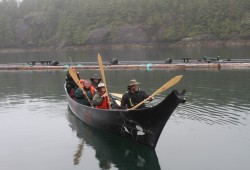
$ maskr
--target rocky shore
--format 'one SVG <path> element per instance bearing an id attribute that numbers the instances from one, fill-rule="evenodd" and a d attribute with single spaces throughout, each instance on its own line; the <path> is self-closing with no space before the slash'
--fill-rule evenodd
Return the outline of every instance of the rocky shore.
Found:
<path id="1" fill-rule="evenodd" d="M 109 44 L 103 45 L 104 44 L 99 44 L 100 42 L 98 40 L 103 38 L 100 37 L 97 39 L 91 41 L 92 43 L 80 46 L 54 46 L 46 47 L 14 48 L 10 48 L 0 49 L 0 53 L 16 53 L 31 52 L 46 51 L 50 51 L 54 50 L 58 51 L 75 50 L 73 51 L 88 49 L 98 49 L 119 48 L 152 48 L 156 47 L 177 48 L 198 47 L 218 47 L 229 46 L 227 47 L 234 46 L 250 46 L 250 39 L 243 38 L 239 37 L 235 37 L 231 39 L 223 40 L 218 39 L 214 36 L 209 34 L 205 34 L 197 36 L 183 39 L 179 41 L 174 42 L 160 43 L 155 42 L 151 43 L 144 43 L 141 41 L 138 42 L 134 40 L 134 39 L 130 41 L 123 37 L 125 40 L 118 43 L 113 44 Z M 143 38 L 137 37 L 139 41 Z"/>

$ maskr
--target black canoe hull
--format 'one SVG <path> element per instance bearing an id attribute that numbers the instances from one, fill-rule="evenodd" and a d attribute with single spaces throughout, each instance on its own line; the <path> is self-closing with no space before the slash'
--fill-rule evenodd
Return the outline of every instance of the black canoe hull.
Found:
<path id="1" fill-rule="evenodd" d="M 175 90 L 170 93 L 162 102 L 157 105 L 153 107 L 139 110 L 129 110 L 131 111 L 123 110 L 108 110 L 98 109 L 82 105 L 73 100 L 68 94 L 65 87 L 65 90 L 69 106 L 72 112 L 81 120 L 87 124 L 95 128 L 103 130 L 117 135 L 122 136 L 135 142 L 142 144 L 151 148 L 155 148 L 161 133 L 166 123 L 173 112 L 179 104 L 185 102 L 184 96 Z"/>
<path id="2" fill-rule="evenodd" d="M 151 149 L 135 143 L 129 140 L 125 140 L 117 135 L 113 135 L 110 133 L 106 133 L 102 131 L 90 127 L 83 122 L 74 115 L 69 109 L 66 115 L 69 122 L 69 125 L 76 134 L 76 135 L 80 140 L 79 144 L 74 155 L 74 165 L 79 164 L 82 159 L 82 156 L 87 156 L 85 152 L 85 146 L 87 145 L 92 147 L 95 151 L 95 158 L 99 160 L 100 169 L 108 169 L 111 162 L 117 169 L 124 170 L 133 170 L 137 169 L 150 170 L 161 170 L 159 163 L 155 150 Z"/>

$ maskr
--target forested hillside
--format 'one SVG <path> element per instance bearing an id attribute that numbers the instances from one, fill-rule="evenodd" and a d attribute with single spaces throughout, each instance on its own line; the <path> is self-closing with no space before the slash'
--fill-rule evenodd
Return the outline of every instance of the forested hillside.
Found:
<path id="1" fill-rule="evenodd" d="M 76 45 L 99 44 L 125 44 L 132 43 L 136 44 L 151 43 L 160 43 L 175 42 L 190 37 L 205 35 L 218 39 L 230 39 L 235 37 L 239 37 L 245 39 L 250 39 L 250 0 L 24 0 L 20 1 L 14 0 L 2 0 L 0 3 L 0 48 L 17 47 L 45 47 L 49 46 L 56 47 L 60 47 Z"/>

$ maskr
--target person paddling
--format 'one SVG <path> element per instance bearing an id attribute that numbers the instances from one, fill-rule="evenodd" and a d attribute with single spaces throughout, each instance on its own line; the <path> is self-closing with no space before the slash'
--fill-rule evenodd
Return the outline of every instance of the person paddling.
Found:
<path id="1" fill-rule="evenodd" d="M 134 79 L 129 81 L 128 89 L 127 93 L 123 94 L 121 102 L 121 107 L 127 109 L 129 109 L 141 102 L 149 97 L 149 95 L 144 91 L 140 90 L 139 86 L 137 86 L 141 83 L 139 83 Z M 145 104 L 143 104 L 137 109 L 141 109 L 145 107 Z M 153 100 L 153 98 L 150 98 L 149 101 Z"/>
<path id="2" fill-rule="evenodd" d="M 99 83 L 97 88 L 97 92 L 94 97 L 93 100 L 93 104 L 96 108 L 105 109 L 110 109 L 110 104 L 108 102 L 108 94 L 106 93 L 106 89 L 104 83 Z"/>
<path id="3" fill-rule="evenodd" d="M 98 87 L 99 82 L 100 84 L 101 78 L 96 74 L 94 74 L 92 78 L 90 78 L 92 85 L 92 87 L 93 85 L 96 90 Z"/>
<path id="4" fill-rule="evenodd" d="M 92 106 L 92 103 L 91 102 L 95 93 L 94 89 L 90 88 L 91 86 L 91 82 L 89 80 L 85 80 L 81 79 L 80 82 L 81 86 L 82 84 L 83 92 L 81 88 L 77 88 L 77 90 L 75 92 L 76 101 L 81 104 L 88 106 Z"/>

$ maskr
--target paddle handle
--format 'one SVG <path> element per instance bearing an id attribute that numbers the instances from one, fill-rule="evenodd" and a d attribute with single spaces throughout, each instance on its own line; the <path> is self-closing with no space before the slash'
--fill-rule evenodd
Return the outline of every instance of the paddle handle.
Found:
<path id="1" fill-rule="evenodd" d="M 152 97 L 154 97 L 152 95 L 150 96 L 142 101 L 142 102 L 139 103 L 133 107 L 127 110 L 134 110 L 141 106 L 143 104 Z"/>
<path id="2" fill-rule="evenodd" d="M 103 82 L 105 86 L 105 88 L 107 95 L 108 104 L 111 109 L 110 101 L 110 98 L 109 97 L 107 88 L 105 75 L 104 70 L 102 59 L 101 55 L 98 53 L 98 61 L 99 65 L 102 78 Z"/>
<path id="3" fill-rule="evenodd" d="M 87 95 L 86 91 L 82 88 L 81 88 L 83 92 L 85 92 L 84 96 L 86 97 L 91 106 L 92 106 L 92 102 L 91 101 Z"/>

